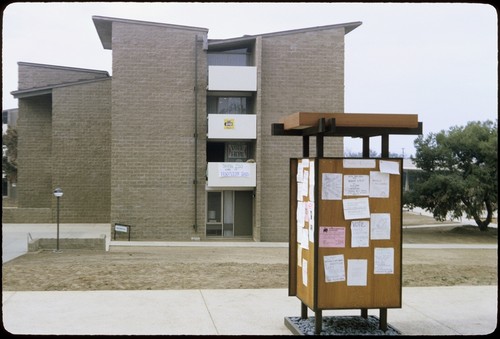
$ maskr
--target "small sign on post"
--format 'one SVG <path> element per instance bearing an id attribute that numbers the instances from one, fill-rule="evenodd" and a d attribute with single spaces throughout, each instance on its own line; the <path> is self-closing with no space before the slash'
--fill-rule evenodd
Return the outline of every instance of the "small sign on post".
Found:
<path id="1" fill-rule="evenodd" d="M 131 226 L 129 225 L 115 223 L 114 228 L 114 240 L 116 240 L 116 232 L 127 233 L 128 233 L 128 241 L 130 241 L 131 237 Z"/>

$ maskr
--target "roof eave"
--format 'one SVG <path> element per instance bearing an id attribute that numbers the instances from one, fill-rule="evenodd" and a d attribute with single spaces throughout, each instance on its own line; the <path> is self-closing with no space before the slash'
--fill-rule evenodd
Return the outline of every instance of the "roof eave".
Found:
<path id="1" fill-rule="evenodd" d="M 168 28 L 179 29 L 184 30 L 195 31 L 207 34 L 209 29 L 198 27 L 169 24 L 135 20 L 116 18 L 97 16 L 91 16 L 104 49 L 112 50 L 112 23 L 117 22 L 129 24 L 135 24 L 153 26 Z"/>
<path id="2" fill-rule="evenodd" d="M 268 37 L 284 35 L 301 33 L 313 31 L 317 31 L 331 29 L 344 29 L 345 33 L 343 34 L 347 34 L 362 24 L 361 21 L 347 23 L 322 26 L 319 26 L 307 28 L 298 29 L 269 33 L 253 35 L 246 35 L 241 37 L 225 39 L 221 39 L 209 40 L 208 43 L 209 49 L 213 50 L 217 50 L 219 48 L 236 48 L 242 46 L 248 45 L 254 42 L 257 37 Z"/>
<path id="3" fill-rule="evenodd" d="M 14 96 L 14 98 L 19 99 L 40 96 L 45 95 L 52 94 L 53 89 L 77 85 L 85 84 L 102 81 L 109 80 L 112 78 L 108 77 L 106 78 L 102 78 L 86 80 L 81 80 L 73 82 L 59 84 L 55 85 L 51 85 L 42 87 L 26 89 L 14 91 L 13 90 L 10 94 Z"/>

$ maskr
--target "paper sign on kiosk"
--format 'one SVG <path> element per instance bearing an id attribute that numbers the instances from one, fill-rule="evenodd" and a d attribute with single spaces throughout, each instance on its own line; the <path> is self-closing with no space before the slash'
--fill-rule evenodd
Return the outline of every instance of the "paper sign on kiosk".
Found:
<path id="1" fill-rule="evenodd" d="M 347 286 L 367 286 L 367 259 L 349 259 L 347 266 Z"/>
<path id="2" fill-rule="evenodd" d="M 394 248 L 374 248 L 374 274 L 394 274 Z"/>
<path id="3" fill-rule="evenodd" d="M 322 200 L 342 200 L 342 179 L 343 175 L 340 173 L 322 173 Z"/>
<path id="4" fill-rule="evenodd" d="M 368 196 L 370 189 L 369 183 L 370 185 L 369 176 L 367 175 L 344 175 L 344 195 L 349 196 Z"/>
<path id="5" fill-rule="evenodd" d="M 379 240 L 390 239 L 391 230 L 391 226 L 390 213 L 371 213 L 370 228 L 371 226 L 370 233 L 370 238 L 373 240 Z"/>
<path id="6" fill-rule="evenodd" d="M 399 162 L 392 161 L 388 161 L 380 160 L 379 164 L 380 170 L 380 172 L 386 173 L 399 175 L 400 174 L 399 167 Z"/>
<path id="7" fill-rule="evenodd" d="M 375 168 L 376 164 L 376 160 L 374 159 L 344 159 L 343 162 L 343 167 L 346 168 Z"/>
<path id="8" fill-rule="evenodd" d="M 301 240 L 301 247 L 305 249 L 309 249 L 309 232 L 308 228 L 304 228 L 302 229 Z"/>
<path id="9" fill-rule="evenodd" d="M 309 285 L 308 284 L 308 264 L 307 260 L 303 259 L 302 262 L 302 281 L 305 286 Z"/>
<path id="10" fill-rule="evenodd" d="M 344 257 L 343 253 L 338 255 L 334 255 L 324 256 L 324 264 L 325 282 L 332 282 L 345 281 L 345 270 Z"/>
<path id="11" fill-rule="evenodd" d="M 309 199 L 310 201 L 314 201 L 314 197 L 315 177 L 315 165 L 314 161 L 310 161 L 309 166 L 310 171 L 309 182 Z"/>
<path id="12" fill-rule="evenodd" d="M 319 247 L 330 247 L 345 248 L 345 227 L 320 227 L 319 232 Z"/>
<path id="13" fill-rule="evenodd" d="M 369 222 L 367 221 L 352 221 L 351 224 L 351 247 L 369 247 Z"/>
<path id="14" fill-rule="evenodd" d="M 381 198 L 389 198 L 390 180 L 389 174 L 375 171 L 370 171 L 370 197 Z"/>
<path id="15" fill-rule="evenodd" d="M 370 217 L 369 202 L 369 198 L 356 198 L 352 199 L 343 199 L 343 206 L 344 218 L 345 220 L 362 219 L 366 219 Z"/>

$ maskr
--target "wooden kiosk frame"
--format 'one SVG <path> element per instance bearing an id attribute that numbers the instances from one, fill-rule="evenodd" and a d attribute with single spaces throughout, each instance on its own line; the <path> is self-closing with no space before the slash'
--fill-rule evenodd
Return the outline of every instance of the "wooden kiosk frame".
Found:
<path id="1" fill-rule="evenodd" d="M 361 309 L 361 317 L 368 318 L 368 309 L 380 308 L 380 329 L 387 331 L 387 308 L 401 308 L 402 283 L 402 158 L 388 158 L 388 146 L 389 134 L 422 134 L 422 123 L 418 122 L 417 115 L 391 114 L 305 113 L 299 112 L 284 118 L 282 122 L 272 125 L 272 135 L 294 135 L 303 137 L 303 158 L 290 160 L 290 214 L 289 237 L 289 296 L 297 296 L 301 301 L 301 319 L 307 319 L 308 308 L 315 312 L 315 334 L 320 334 L 322 327 L 322 310 L 335 309 Z M 323 136 L 346 136 L 363 138 L 363 158 L 323 158 Z M 369 158 L 369 138 L 373 136 L 382 136 L 382 158 Z M 316 158 L 309 157 L 309 136 L 316 136 Z"/>

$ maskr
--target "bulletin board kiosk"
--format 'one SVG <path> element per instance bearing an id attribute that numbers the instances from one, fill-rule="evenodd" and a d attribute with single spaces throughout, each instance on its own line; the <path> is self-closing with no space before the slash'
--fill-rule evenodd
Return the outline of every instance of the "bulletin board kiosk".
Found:
<path id="1" fill-rule="evenodd" d="M 315 333 L 320 334 L 322 327 L 322 311 L 333 309 L 360 309 L 363 317 L 368 318 L 368 309 L 380 309 L 380 329 L 387 331 L 387 308 L 401 308 L 402 302 L 402 158 L 388 158 L 388 134 L 422 134 L 422 126 L 416 115 L 391 114 L 306 113 L 299 112 L 285 118 L 281 123 L 272 125 L 272 135 L 295 135 L 303 137 L 303 157 L 290 159 L 289 291 L 289 296 L 297 296 L 301 301 L 301 318 L 306 319 L 308 308 L 315 312 Z M 363 158 L 323 158 L 323 140 L 325 136 L 347 136 L 363 138 Z M 369 158 L 369 138 L 373 136 L 382 136 L 382 158 Z M 309 136 L 316 136 L 316 157 L 309 157 Z"/>

